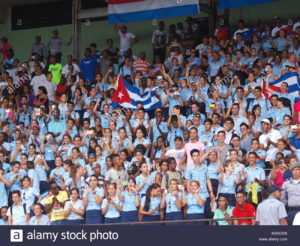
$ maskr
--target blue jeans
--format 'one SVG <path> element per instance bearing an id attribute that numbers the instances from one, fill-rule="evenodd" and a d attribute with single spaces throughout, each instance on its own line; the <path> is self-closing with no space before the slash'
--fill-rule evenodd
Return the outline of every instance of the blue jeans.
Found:
<path id="1" fill-rule="evenodd" d="M 58 221 L 52 221 L 51 220 L 50 225 L 65 225 L 66 224 L 66 220 L 60 220 Z"/>

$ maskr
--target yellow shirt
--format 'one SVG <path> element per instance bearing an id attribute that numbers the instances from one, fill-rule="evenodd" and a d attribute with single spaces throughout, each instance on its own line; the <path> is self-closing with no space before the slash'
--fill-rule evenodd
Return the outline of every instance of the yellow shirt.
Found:
<path id="1" fill-rule="evenodd" d="M 50 221 L 58 221 L 63 220 L 65 219 L 64 212 L 64 207 L 61 207 L 60 204 L 56 203 L 55 203 L 50 213 L 51 219 L 50 217 Z M 64 203 L 67 199 L 68 201 L 68 193 L 65 191 L 59 191 L 59 193 L 56 197 L 59 202 Z M 51 204 L 52 202 L 53 195 L 52 195 L 48 197 L 44 199 L 43 200 L 42 202 L 45 206 L 47 204 Z"/>

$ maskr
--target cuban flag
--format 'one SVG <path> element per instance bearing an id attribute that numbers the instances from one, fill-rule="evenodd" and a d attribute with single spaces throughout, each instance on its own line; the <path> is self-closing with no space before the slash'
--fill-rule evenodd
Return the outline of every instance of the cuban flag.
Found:
<path id="1" fill-rule="evenodd" d="M 286 73 L 277 80 L 274 81 L 269 83 L 271 89 L 279 93 L 281 93 L 281 91 L 280 86 L 282 82 L 284 82 L 288 83 L 288 87 L 289 89 L 288 93 L 297 98 L 299 97 L 300 82 L 298 77 L 298 73 L 296 72 L 290 72 Z M 263 86 L 262 91 L 265 97 L 269 99 L 272 94 L 266 90 L 266 82 L 263 81 Z"/>
<path id="2" fill-rule="evenodd" d="M 280 1 L 278 0 L 218 0 L 217 9 L 222 9 L 231 8 L 242 7 L 254 5 L 268 3 L 276 1 Z"/>
<path id="3" fill-rule="evenodd" d="M 112 99 L 112 105 L 113 107 L 122 106 L 122 107 L 131 109 L 135 111 L 137 109 L 136 106 L 138 103 L 142 103 L 145 110 L 148 111 L 152 110 L 160 106 L 161 106 L 162 102 L 157 99 L 155 95 L 155 91 L 158 87 L 153 88 L 151 91 L 147 92 L 140 96 L 140 92 L 138 88 L 132 86 L 125 81 L 122 76 L 119 75 L 117 82 L 117 87 Z"/>
<path id="4" fill-rule="evenodd" d="M 110 24 L 132 22 L 162 18 L 165 18 L 178 16 L 198 14 L 200 13 L 199 6 L 199 0 L 109 0 L 108 5 L 108 19 Z"/>

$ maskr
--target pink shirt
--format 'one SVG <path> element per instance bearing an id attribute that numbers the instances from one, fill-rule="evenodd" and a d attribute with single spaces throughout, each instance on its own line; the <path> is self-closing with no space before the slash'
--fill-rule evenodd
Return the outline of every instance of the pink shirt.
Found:
<path id="1" fill-rule="evenodd" d="M 283 174 L 279 171 L 277 173 L 276 171 L 276 176 L 277 176 L 275 180 L 272 182 L 279 187 L 280 188 L 281 188 L 284 182 L 284 178 Z"/>
<path id="2" fill-rule="evenodd" d="M 200 152 L 204 150 L 205 150 L 205 146 L 202 142 L 198 141 L 199 142 L 192 143 L 190 142 L 186 143 L 184 148 L 187 156 L 187 166 L 186 166 L 187 168 L 192 165 L 193 165 L 193 161 L 190 154 L 191 150 L 196 149 L 200 151 Z"/>

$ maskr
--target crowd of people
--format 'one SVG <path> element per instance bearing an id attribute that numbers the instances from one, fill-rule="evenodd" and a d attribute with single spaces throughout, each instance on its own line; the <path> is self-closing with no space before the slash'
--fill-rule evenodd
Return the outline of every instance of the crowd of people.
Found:
<path id="1" fill-rule="evenodd" d="M 243 20 L 239 20 L 237 31 L 220 25 L 213 36 L 201 38 L 201 31 L 196 20 L 190 17 L 185 22 L 170 25 L 167 31 L 163 21 L 159 22 L 151 40 L 152 48 L 134 56 L 134 45 L 141 40 L 124 25 L 113 27 L 120 39 L 120 48 L 115 47 L 112 39 L 107 39 L 106 46 L 99 49 L 94 42 L 85 50 L 84 58 L 77 60 L 68 54 L 66 61 L 62 61 L 61 45 L 70 45 L 72 38 L 69 43 L 60 38 L 58 30 L 53 30 L 53 36 L 46 47 L 38 35 L 31 49 L 29 61 L 20 62 L 7 37 L 2 37 L 0 50 L 2 57 L 0 80 L 1 107 L 0 112 L 0 225 L 52 225 L 163 221 L 168 225 L 208 225 L 207 221 L 180 223 L 181 220 L 216 219 L 208 224 L 219 225 L 283 225 L 300 224 L 300 130 L 296 105 L 300 98 L 289 93 L 289 82 L 282 82 L 278 92 L 269 84 L 287 73 L 299 73 L 300 51 L 300 19 L 291 26 L 284 25 L 279 17 L 275 17 L 270 24 L 258 20 L 247 28 Z M 112 98 L 117 87 L 118 75 L 122 76 L 127 83 L 139 89 L 141 96 L 156 87 L 156 96 L 161 102 L 161 106 L 147 112 L 141 103 L 137 103 L 136 110 L 112 106 Z M 146 54 L 153 52 L 153 61 L 147 61 Z M 271 95 L 268 99 L 265 92 Z"/>

